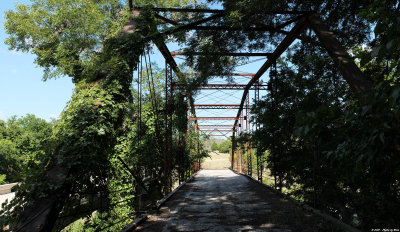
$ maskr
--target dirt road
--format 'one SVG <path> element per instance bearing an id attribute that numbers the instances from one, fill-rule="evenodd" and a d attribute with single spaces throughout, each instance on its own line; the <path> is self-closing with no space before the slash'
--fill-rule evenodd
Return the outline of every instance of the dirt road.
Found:
<path id="1" fill-rule="evenodd" d="M 135 231 L 139 231 L 238 231 L 269 231 L 278 232 L 301 231 L 341 231 L 320 218 L 304 211 L 299 207 L 284 199 L 258 184 L 250 180 L 243 176 L 236 174 L 229 170 L 201 170 L 194 180 L 184 186 L 160 209 L 160 213 L 152 216 Z"/>
<path id="2" fill-rule="evenodd" d="M 211 170 L 224 169 L 224 170 L 229 168 L 231 165 L 230 158 L 230 154 L 226 153 L 224 153 L 210 152 L 210 156 L 202 160 L 202 164 L 201 165 L 202 169 Z"/>

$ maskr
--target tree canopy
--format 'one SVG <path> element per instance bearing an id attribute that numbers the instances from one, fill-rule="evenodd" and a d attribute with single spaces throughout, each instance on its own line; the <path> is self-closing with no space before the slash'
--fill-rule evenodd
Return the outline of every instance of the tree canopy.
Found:
<path id="1" fill-rule="evenodd" d="M 3 183 L 8 182 L 6 183 L 18 182 L 22 181 L 26 174 L 26 170 L 28 167 L 33 168 L 38 168 L 43 165 L 47 157 L 48 143 L 47 139 L 51 136 L 52 130 L 52 123 L 49 123 L 42 119 L 35 117 L 35 115 L 28 114 L 27 116 L 19 118 L 15 116 L 12 117 L 5 122 L 0 120 L 0 175 L 4 175 Z"/>

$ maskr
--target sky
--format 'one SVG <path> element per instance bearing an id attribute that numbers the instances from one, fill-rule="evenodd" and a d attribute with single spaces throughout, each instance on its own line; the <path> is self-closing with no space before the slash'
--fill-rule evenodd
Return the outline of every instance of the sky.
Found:
<path id="1" fill-rule="evenodd" d="M 34 63 L 35 55 L 8 50 L 8 46 L 3 43 L 7 37 L 4 27 L 4 11 L 13 9 L 17 0 L 3 0 L 0 6 L 0 18 L 1 22 L 0 27 L 0 120 L 6 120 L 13 115 L 24 116 L 27 114 L 33 114 L 48 121 L 52 119 L 56 119 L 71 98 L 74 86 L 70 77 L 63 77 L 53 80 L 42 81 L 43 70 Z M 228 90 L 224 91 L 218 90 L 216 91 L 203 91 L 195 96 L 195 104 L 239 104 L 244 91 L 236 91 Z M 235 117 L 237 112 L 236 110 L 200 110 L 196 112 L 198 117 L 212 116 Z M 255 73 L 262 65 L 267 60 L 265 59 L 247 65 L 243 65 L 237 68 L 236 73 Z M 153 49 L 152 61 L 157 63 L 159 67 L 164 67 L 164 61 L 157 49 Z M 200 124 L 213 124 L 233 125 L 233 121 L 204 121 Z M 250 79 L 236 78 L 237 84 L 246 84 Z M 175 44 L 168 44 L 170 51 L 178 51 L 180 50 Z M 221 84 L 226 82 L 221 79 L 215 79 L 209 83 L 217 83 Z M 29 0 L 18 0 L 21 3 L 29 3 Z M 183 62 L 179 58 L 175 58 L 178 63 Z M 252 98 L 255 93 L 251 93 Z"/>
<path id="2" fill-rule="evenodd" d="M 42 68 L 38 67 L 34 62 L 35 56 L 33 55 L 9 50 L 7 46 L 4 42 L 7 37 L 4 27 L 5 18 L 4 17 L 4 11 L 14 9 L 15 2 L 26 3 L 30 2 L 26 0 L 1 0 L 0 9 L 0 100 L 0 120 L 6 120 L 13 115 L 24 116 L 27 114 L 33 114 L 48 121 L 52 118 L 57 118 L 71 97 L 74 86 L 70 78 L 66 77 L 59 78 L 55 80 L 42 81 L 43 73 Z"/>

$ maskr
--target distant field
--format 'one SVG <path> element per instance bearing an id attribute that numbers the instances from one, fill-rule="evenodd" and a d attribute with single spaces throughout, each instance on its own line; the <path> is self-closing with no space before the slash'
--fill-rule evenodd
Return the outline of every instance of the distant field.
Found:
<path id="1" fill-rule="evenodd" d="M 202 168 L 205 169 L 226 169 L 230 167 L 230 155 L 227 153 L 221 153 L 211 152 L 210 155 L 210 157 L 205 159 L 204 160 L 201 165 Z"/>

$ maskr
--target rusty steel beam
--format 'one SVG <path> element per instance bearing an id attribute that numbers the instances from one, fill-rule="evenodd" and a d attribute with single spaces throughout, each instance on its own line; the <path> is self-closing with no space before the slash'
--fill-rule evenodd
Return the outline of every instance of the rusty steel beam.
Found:
<path id="1" fill-rule="evenodd" d="M 246 120 L 246 118 L 244 117 L 190 117 L 191 120 L 243 120 L 241 119 Z"/>
<path id="2" fill-rule="evenodd" d="M 217 56 L 215 55 L 222 56 L 262 56 L 262 57 L 266 56 L 267 57 L 271 55 L 273 53 L 261 53 L 243 52 L 195 52 L 191 53 L 183 52 L 172 52 L 170 53 L 174 56 L 181 55 L 210 55 Z"/>
<path id="3" fill-rule="evenodd" d="M 168 48 L 164 42 L 165 41 L 159 40 L 153 40 L 153 41 L 166 61 L 173 70 L 177 75 L 181 73 L 176 62 L 170 52 Z"/>
<path id="4" fill-rule="evenodd" d="M 231 107 L 240 106 L 240 104 L 195 104 L 195 106 L 200 106 L 198 107 L 205 106 L 222 106 Z"/>
<path id="5" fill-rule="evenodd" d="M 215 74 L 210 76 L 243 76 L 252 77 L 256 74 L 252 73 L 224 73 L 220 74 Z M 198 73 L 183 73 L 186 75 L 199 76 L 202 74 Z"/>
<path id="6" fill-rule="evenodd" d="M 226 135 L 228 134 L 207 134 L 210 136 L 223 136 L 227 138 L 230 138 Z"/>
<path id="7" fill-rule="evenodd" d="M 280 56 L 294 41 L 299 34 L 303 32 L 306 26 L 306 19 L 307 18 L 303 17 L 302 18 L 298 20 L 297 24 L 292 28 L 288 34 L 283 40 L 277 47 L 273 53 L 258 71 L 255 75 L 249 82 L 244 90 L 244 92 L 241 100 L 240 107 L 237 114 L 237 118 L 241 115 L 246 98 L 248 93 L 250 89 L 256 81 L 258 81 L 261 76 L 273 65 Z M 238 125 L 238 120 L 235 120 L 234 126 Z"/>
<path id="8" fill-rule="evenodd" d="M 220 130 L 216 130 L 214 131 L 200 131 L 202 132 L 208 134 L 206 135 L 210 135 L 221 134 L 227 136 L 228 134 L 232 132 L 232 130 L 226 131 L 227 130 L 218 131 Z"/>
<path id="9" fill-rule="evenodd" d="M 233 84 L 235 85 L 213 84 L 210 84 L 206 85 L 200 85 L 198 89 L 203 90 L 212 90 L 216 89 L 229 90 L 242 90 L 246 88 L 246 85 L 239 85 Z M 266 86 L 267 88 L 268 86 L 266 85 L 260 85 L 260 87 L 265 87 L 263 88 L 259 88 L 262 90 L 267 90 Z"/>
<path id="10" fill-rule="evenodd" d="M 210 131 L 206 130 L 202 132 L 209 134 L 207 135 L 212 136 L 219 135 L 217 134 L 214 133 L 220 133 L 218 134 L 224 136 L 228 139 L 227 134 L 233 131 L 231 130 L 221 130 L 215 129 Z"/>
<path id="11" fill-rule="evenodd" d="M 232 128 L 232 125 L 203 125 L 199 124 L 199 127 L 210 128 Z"/>
<path id="12" fill-rule="evenodd" d="M 156 16 L 154 17 L 162 20 L 175 26 L 181 25 L 181 24 L 175 21 L 164 17 L 158 14 L 153 15 Z"/>
<path id="13" fill-rule="evenodd" d="M 193 106 L 197 109 L 239 109 L 240 105 L 241 104 L 196 104 Z"/>
<path id="14" fill-rule="evenodd" d="M 208 84 L 206 85 L 201 85 L 196 89 L 203 90 L 213 90 L 217 89 L 226 90 L 241 90 L 245 89 L 247 85 L 233 84 Z M 260 90 L 267 90 L 268 85 L 259 85 L 260 88 L 261 86 Z M 174 86 L 179 88 L 180 87 L 183 85 L 175 84 Z"/>
<path id="15" fill-rule="evenodd" d="M 160 52 L 163 56 L 174 72 L 178 77 L 183 77 L 183 75 L 180 70 L 175 60 L 171 54 L 168 48 L 164 42 L 165 41 L 159 40 L 153 40 L 154 44 L 156 45 Z M 190 107 L 192 114 L 192 115 L 196 117 L 196 114 L 194 106 L 193 107 L 194 101 L 189 91 L 188 95 Z M 196 119 L 195 122 L 195 127 L 198 128 L 198 123 Z"/>
<path id="16" fill-rule="evenodd" d="M 227 138 L 230 138 L 226 135 L 218 134 L 208 134 L 211 136 L 223 136 Z"/>

